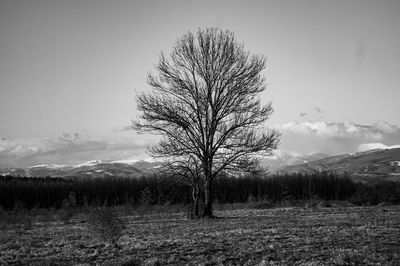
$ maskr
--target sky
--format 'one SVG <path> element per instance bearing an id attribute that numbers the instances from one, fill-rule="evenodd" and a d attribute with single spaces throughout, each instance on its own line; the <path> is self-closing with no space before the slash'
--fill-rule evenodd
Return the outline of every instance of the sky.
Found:
<path id="1" fill-rule="evenodd" d="M 265 73 L 267 89 L 262 96 L 264 102 L 272 102 L 275 111 L 266 125 L 280 130 L 283 134 L 280 149 L 296 153 L 326 152 L 333 154 L 356 151 L 364 143 L 381 143 L 388 146 L 400 144 L 400 120 L 398 103 L 400 98 L 400 1 L 370 1 L 366 0 L 332 1 L 295 0 L 291 1 L 133 1 L 71 0 L 67 1 L 45 0 L 0 0 L 0 167 L 26 166 L 43 163 L 76 163 L 91 159 L 112 160 L 144 157 L 147 146 L 158 142 L 155 136 L 139 135 L 129 129 L 130 120 L 137 118 L 135 97 L 138 92 L 151 90 L 146 83 L 147 73 L 153 71 L 161 52 L 168 54 L 175 41 L 189 31 L 195 32 L 199 28 L 215 27 L 234 32 L 237 40 L 244 43 L 246 50 L 267 57 Z"/>

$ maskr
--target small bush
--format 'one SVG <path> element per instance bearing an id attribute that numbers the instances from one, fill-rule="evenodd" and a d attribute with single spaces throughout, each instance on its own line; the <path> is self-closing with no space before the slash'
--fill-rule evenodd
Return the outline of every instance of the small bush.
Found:
<path id="1" fill-rule="evenodd" d="M 122 235 L 123 231 L 125 227 L 122 220 L 118 218 L 112 210 L 108 208 L 99 208 L 90 213 L 88 221 L 88 228 L 91 233 L 100 240 L 112 245 L 116 248 L 121 249 L 117 242 Z"/>

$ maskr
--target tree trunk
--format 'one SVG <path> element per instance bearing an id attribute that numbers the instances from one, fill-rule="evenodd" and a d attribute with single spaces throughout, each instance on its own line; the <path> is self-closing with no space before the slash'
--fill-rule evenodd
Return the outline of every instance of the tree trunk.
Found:
<path id="1" fill-rule="evenodd" d="M 211 178 L 207 178 L 205 181 L 204 185 L 205 201 L 203 215 L 203 217 L 207 217 L 209 218 L 213 217 L 212 203 L 212 199 L 211 182 Z"/>
<path id="2" fill-rule="evenodd" d="M 200 214 L 199 213 L 199 202 L 200 192 L 199 185 L 200 184 L 196 183 L 193 188 L 192 194 L 193 200 L 192 218 L 199 218 Z"/>

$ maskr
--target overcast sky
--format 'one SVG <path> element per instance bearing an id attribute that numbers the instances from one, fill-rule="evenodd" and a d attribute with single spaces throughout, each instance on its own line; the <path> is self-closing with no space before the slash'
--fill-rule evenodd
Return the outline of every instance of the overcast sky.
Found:
<path id="1" fill-rule="evenodd" d="M 316 134 L 321 126 L 340 125 L 347 129 L 354 125 L 383 131 L 392 127 L 390 140 L 357 138 L 357 142 L 379 142 L 389 145 L 397 144 L 397 130 L 400 123 L 399 109 L 400 89 L 400 1 L 213 1 L 129 1 L 73 0 L 65 1 L 47 0 L 0 0 L 0 138 L 0 158 L 4 161 L 25 158 L 28 148 L 29 156 L 50 151 L 57 154 L 57 148 L 48 144 L 67 139 L 84 142 L 92 141 L 107 142 L 106 149 L 112 149 L 110 145 L 123 137 L 125 145 L 129 138 L 142 138 L 151 143 L 152 137 L 138 137 L 132 132 L 123 130 L 136 115 L 135 96 L 137 91 L 149 90 L 145 75 L 154 69 L 161 51 L 168 53 L 175 41 L 188 31 L 195 31 L 199 28 L 216 27 L 234 32 L 238 41 L 244 42 L 246 50 L 267 56 L 267 67 L 265 71 L 268 87 L 262 98 L 267 102 L 272 101 L 275 111 L 268 124 L 294 134 L 298 128 L 314 127 L 310 134 Z M 294 148 L 294 137 L 281 145 L 285 149 L 307 152 L 311 149 Z M 94 154 L 86 156 L 69 154 L 68 160 L 85 160 Z M 137 146 L 122 156 L 131 157 L 139 154 Z M 121 155 L 122 148 L 110 156 L 116 158 Z M 104 146 L 99 146 L 98 150 L 104 151 Z M 321 147 L 312 149 L 320 152 Z"/>

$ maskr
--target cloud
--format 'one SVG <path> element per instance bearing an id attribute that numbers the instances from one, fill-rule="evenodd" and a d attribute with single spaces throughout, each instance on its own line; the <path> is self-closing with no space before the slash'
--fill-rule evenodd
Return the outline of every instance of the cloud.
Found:
<path id="1" fill-rule="evenodd" d="M 400 148 L 400 145 L 396 145 L 388 146 L 381 143 L 364 143 L 366 144 L 362 144 L 358 147 L 358 151 L 361 152 L 370 150 L 381 149 L 389 149 Z"/>
<path id="2" fill-rule="evenodd" d="M 38 138 L 16 139 L 12 140 L 4 139 L 0 139 L 0 167 L 25 167 L 34 165 L 47 163 L 62 164 L 72 164 L 81 163 L 90 160 L 118 160 L 137 157 L 144 156 L 146 147 L 157 142 L 157 137 L 152 136 L 138 135 L 133 132 L 127 132 L 111 132 L 108 136 L 95 138 L 84 134 L 76 133 L 63 133 L 59 138 Z"/>
<path id="3" fill-rule="evenodd" d="M 85 136 L 79 133 L 76 132 L 71 134 L 69 133 L 62 133 L 62 137 L 61 135 L 60 139 L 70 141 L 75 141 L 80 139 L 84 137 Z"/>
<path id="4" fill-rule="evenodd" d="M 285 124 L 275 126 L 282 134 L 280 149 L 291 151 L 295 151 L 302 154 L 306 154 L 316 152 L 322 152 L 330 154 L 338 154 L 354 152 L 358 151 L 359 146 L 366 143 L 381 143 L 385 145 L 395 145 L 400 143 L 400 129 L 397 125 L 392 125 L 386 122 L 381 122 L 370 125 L 364 125 L 352 123 L 302 122 L 290 122 Z"/>
<path id="5" fill-rule="evenodd" d="M 319 107 L 315 107 L 315 110 L 318 112 L 316 113 L 322 114 L 323 112 Z"/>
<path id="6" fill-rule="evenodd" d="M 147 158 L 146 147 L 158 143 L 159 137 L 146 134 L 137 134 L 130 130 L 114 130 L 101 137 L 96 137 L 80 133 L 63 133 L 59 137 L 51 138 L 0 139 L 0 167 L 25 167 L 40 164 L 77 164 L 92 160 L 131 160 Z M 370 125 L 364 125 L 352 123 L 330 123 L 321 121 L 319 122 L 291 122 L 273 127 L 282 133 L 279 149 L 283 151 L 298 154 L 307 154 L 319 152 L 333 155 L 367 150 L 376 147 L 389 147 L 400 144 L 400 127 L 385 122 L 381 122 Z"/>
<path id="7" fill-rule="evenodd" d="M 382 139 L 386 135 L 400 135 L 400 129 L 397 125 L 392 125 L 386 122 L 381 122 L 370 125 L 364 125 L 352 123 L 344 122 L 335 122 L 331 123 L 323 122 L 299 122 L 291 122 L 281 125 L 277 125 L 276 128 L 282 131 L 287 133 L 306 134 L 312 134 L 322 136 L 354 137 L 360 137 L 374 139 Z"/>

